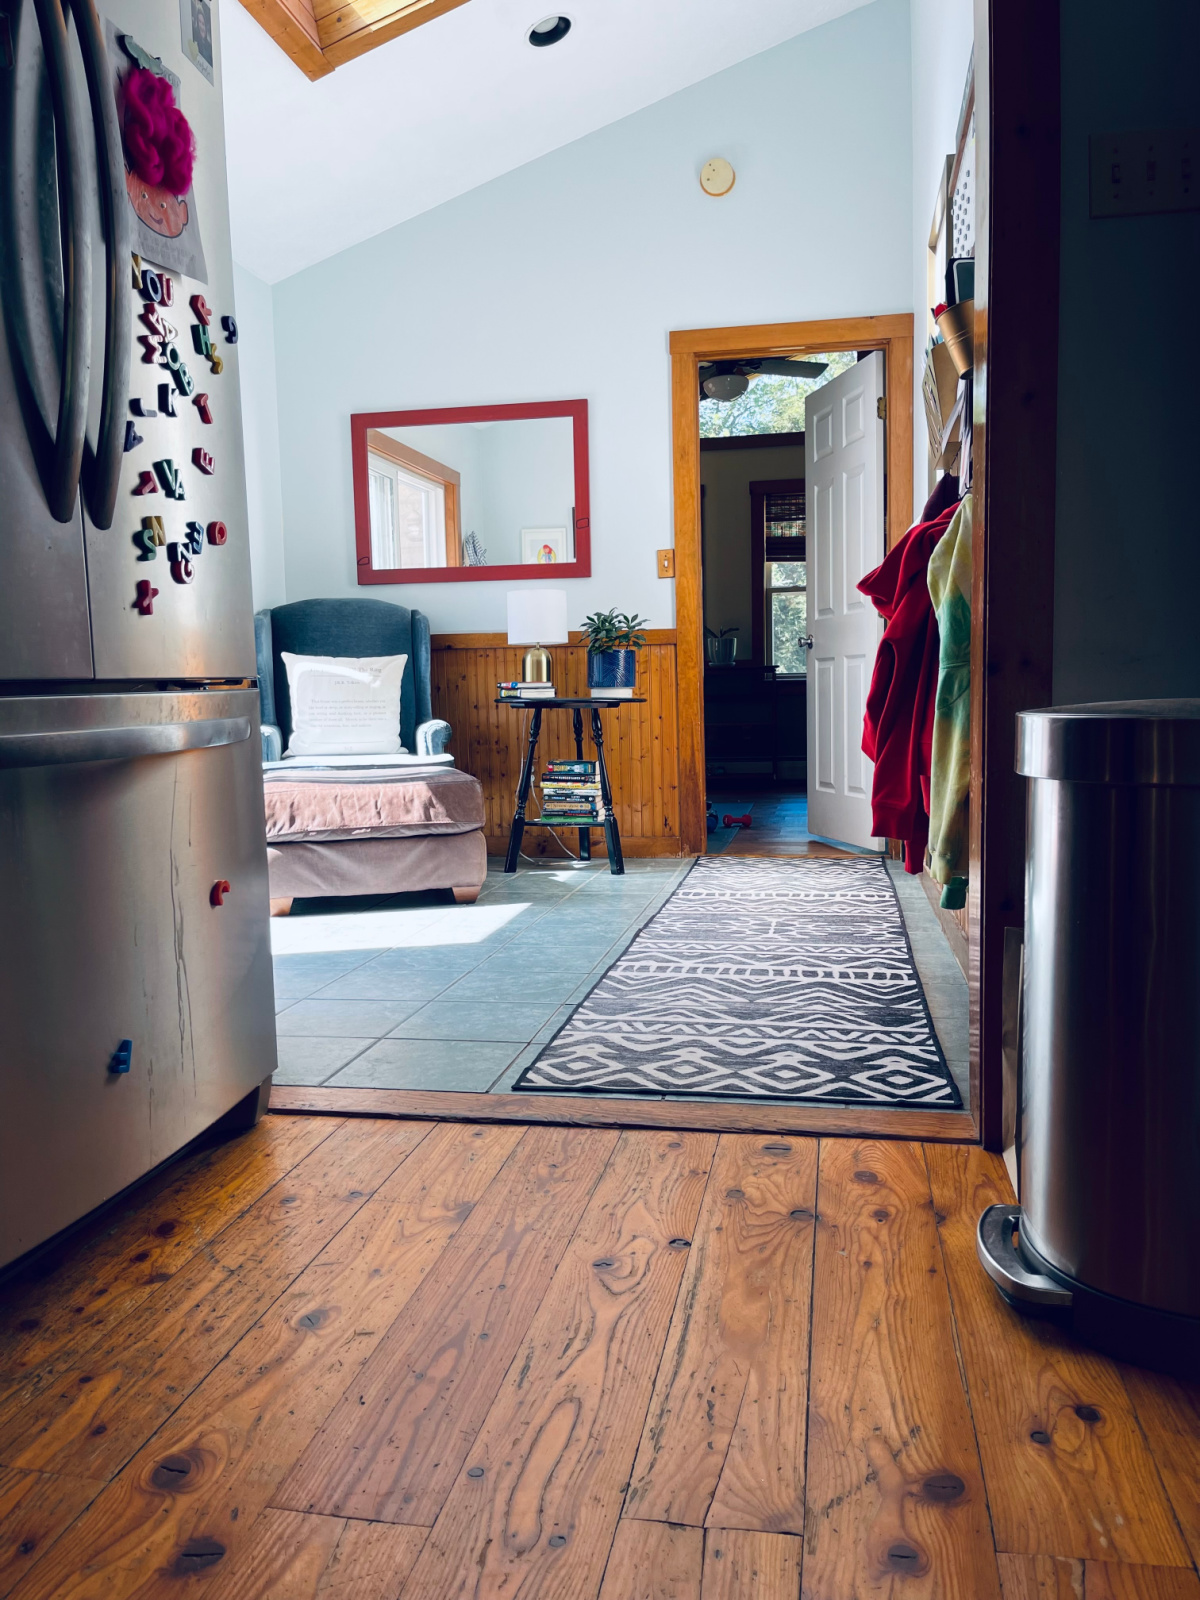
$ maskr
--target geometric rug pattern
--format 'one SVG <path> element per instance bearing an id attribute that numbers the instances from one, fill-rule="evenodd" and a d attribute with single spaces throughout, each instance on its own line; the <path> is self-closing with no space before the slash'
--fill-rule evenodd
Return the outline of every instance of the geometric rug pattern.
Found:
<path id="1" fill-rule="evenodd" d="M 959 1108 L 962 1102 L 935 1034 L 893 884 L 881 859 L 762 858 L 700 856 L 690 873 L 513 1086 L 514 1090 L 756 1098 L 826 1103 Z"/>

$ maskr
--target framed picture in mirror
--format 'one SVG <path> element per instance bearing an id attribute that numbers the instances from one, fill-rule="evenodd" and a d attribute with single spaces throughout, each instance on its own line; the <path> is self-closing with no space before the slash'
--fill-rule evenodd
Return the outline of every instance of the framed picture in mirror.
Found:
<path id="1" fill-rule="evenodd" d="M 352 414 L 351 437 L 358 581 L 361 585 L 580 577 L 590 576 L 590 538 L 587 401 L 566 401 Z"/>

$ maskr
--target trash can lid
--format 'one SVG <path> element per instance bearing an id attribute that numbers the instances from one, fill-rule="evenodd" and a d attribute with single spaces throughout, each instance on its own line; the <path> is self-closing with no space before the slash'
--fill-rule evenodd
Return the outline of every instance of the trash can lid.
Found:
<path id="1" fill-rule="evenodd" d="M 1023 776 L 1071 781 L 1121 784 L 1172 785 L 1200 785 L 1200 699 L 1161 699 L 1086 703 L 1018 713 L 1016 769 Z"/>

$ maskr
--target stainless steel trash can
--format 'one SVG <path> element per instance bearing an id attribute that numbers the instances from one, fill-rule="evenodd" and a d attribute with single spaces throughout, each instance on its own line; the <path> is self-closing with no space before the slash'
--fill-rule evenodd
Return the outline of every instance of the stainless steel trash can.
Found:
<path id="1" fill-rule="evenodd" d="M 1020 1207 L 990 1207 L 978 1225 L 980 1260 L 1013 1305 L 1067 1318 L 1081 1338 L 1123 1359 L 1187 1375 L 1200 1374 L 1200 700 L 1160 700 L 1057 707 L 1018 716 L 1017 770 L 1029 779 L 1020 1153 Z"/>

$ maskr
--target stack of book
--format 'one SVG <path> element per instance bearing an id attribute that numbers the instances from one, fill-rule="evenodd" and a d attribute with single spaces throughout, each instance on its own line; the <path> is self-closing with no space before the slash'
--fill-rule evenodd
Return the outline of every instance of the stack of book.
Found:
<path id="1" fill-rule="evenodd" d="M 595 761 L 552 760 L 548 764 L 541 781 L 542 805 L 541 822 L 551 825 L 585 827 L 601 823 L 601 792 Z"/>
<path id="2" fill-rule="evenodd" d="M 513 700 L 535 698 L 549 698 L 555 695 L 554 685 L 541 682 L 525 682 L 518 680 L 497 683 L 497 697 L 502 700 Z"/>

